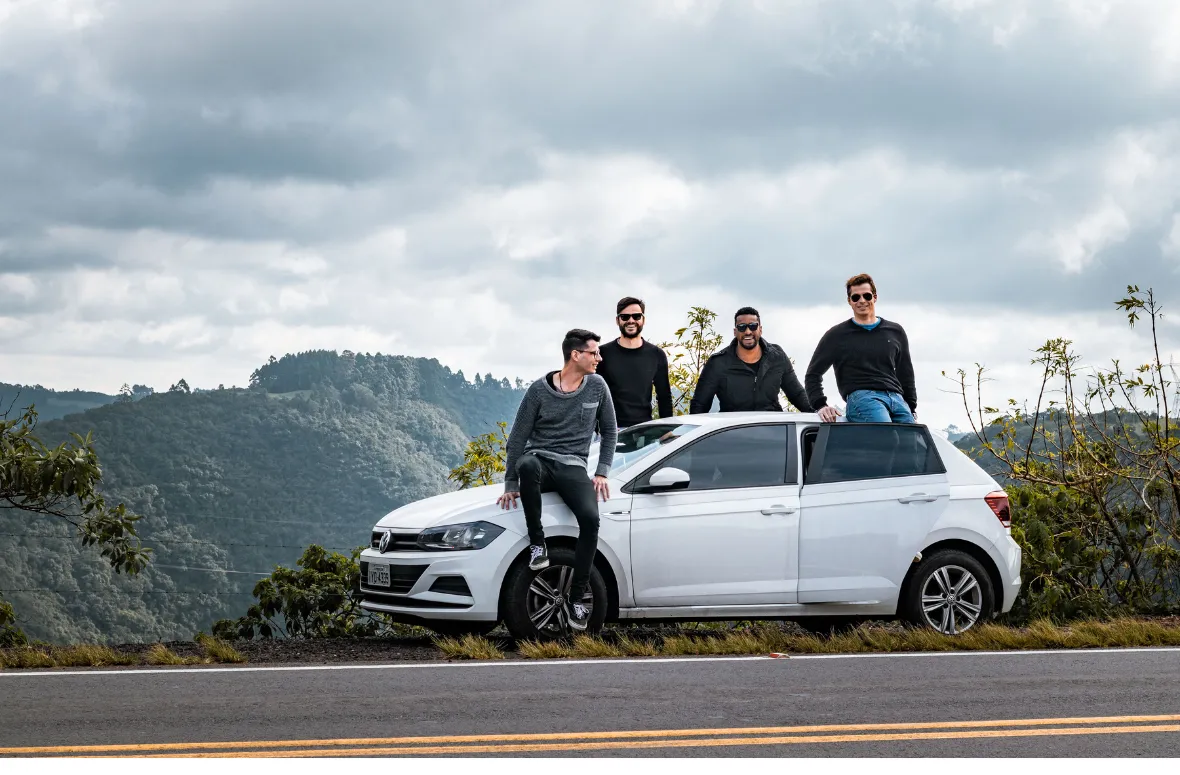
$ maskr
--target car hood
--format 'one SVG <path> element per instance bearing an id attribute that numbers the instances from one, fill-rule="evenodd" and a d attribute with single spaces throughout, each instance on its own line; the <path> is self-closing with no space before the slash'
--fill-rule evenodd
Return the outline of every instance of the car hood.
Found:
<path id="1" fill-rule="evenodd" d="M 479 520 L 483 520 L 506 526 L 510 525 L 499 517 L 505 513 L 496 503 L 498 497 L 503 491 L 503 484 L 476 487 L 442 494 L 408 504 L 391 512 L 378 521 L 376 528 L 420 530 L 428 527 Z"/>

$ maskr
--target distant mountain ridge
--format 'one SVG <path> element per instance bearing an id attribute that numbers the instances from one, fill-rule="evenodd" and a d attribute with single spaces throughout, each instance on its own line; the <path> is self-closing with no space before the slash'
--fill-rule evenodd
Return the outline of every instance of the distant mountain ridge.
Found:
<path id="1" fill-rule="evenodd" d="M 54 641 L 187 639 L 219 618 L 240 615 L 250 603 L 253 583 L 277 564 L 291 565 L 309 542 L 348 551 L 366 543 L 372 523 L 393 508 L 455 487 L 446 479 L 470 437 L 511 419 L 524 392 L 506 380 L 483 375 L 472 381 L 433 360 L 395 356 L 313 351 L 271 360 L 253 373 L 250 388 L 189 391 L 185 384 L 132 401 L 111 401 L 40 425 L 37 433 L 50 445 L 66 439 L 71 432 L 92 432 L 103 468 L 106 497 L 144 516 L 139 531 L 154 553 L 150 568 L 137 578 L 115 577 L 92 548 L 83 548 L 63 524 L 0 510 L 0 594 L 13 603 L 29 636 Z"/>
<path id="2" fill-rule="evenodd" d="M 96 392 L 76 390 L 60 391 L 37 385 L 25 385 L 0 382 L 0 413 L 12 407 L 20 408 L 35 405 L 40 419 L 44 421 L 56 419 L 112 403 L 116 400 L 116 396 Z"/>

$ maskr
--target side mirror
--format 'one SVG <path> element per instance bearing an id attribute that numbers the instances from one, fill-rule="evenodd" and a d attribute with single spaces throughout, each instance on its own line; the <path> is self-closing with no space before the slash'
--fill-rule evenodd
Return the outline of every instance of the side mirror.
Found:
<path id="1" fill-rule="evenodd" d="M 690 482 L 690 476 L 687 472 L 677 468 L 667 467 L 658 470 L 651 475 L 647 485 L 642 488 L 642 492 L 650 493 L 686 489 Z"/>

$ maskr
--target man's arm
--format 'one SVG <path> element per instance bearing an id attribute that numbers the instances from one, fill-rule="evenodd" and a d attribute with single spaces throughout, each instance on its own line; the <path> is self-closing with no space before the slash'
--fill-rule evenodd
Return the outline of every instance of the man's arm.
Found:
<path id="1" fill-rule="evenodd" d="M 801 412 L 814 412 L 807 393 L 799 381 L 789 358 L 787 358 L 781 382 L 781 389 L 787 396 L 791 404 Z"/>
<path id="2" fill-rule="evenodd" d="M 654 384 L 658 407 L 658 415 L 660 419 L 672 417 L 674 413 L 672 402 L 672 397 L 669 376 L 669 366 L 666 353 L 662 350 L 658 350 L 657 359 L 657 367 Z"/>
<path id="3" fill-rule="evenodd" d="M 916 380 L 909 347 L 908 337 L 903 328 L 900 332 L 900 339 L 902 346 L 898 364 L 898 378 L 903 390 L 903 397 L 912 412 L 916 413 L 917 403 Z"/>
<path id="4" fill-rule="evenodd" d="M 599 431 L 601 435 L 599 456 L 595 476 L 607 476 L 610 470 L 616 447 L 618 433 L 617 420 L 612 398 L 609 388 L 604 381 L 603 385 L 604 397 L 599 401 L 598 418 Z"/>
<path id="5" fill-rule="evenodd" d="M 506 447 L 505 478 L 505 492 L 519 492 L 519 483 L 516 466 L 530 436 L 538 413 L 539 403 L 533 389 L 529 389 L 526 393 L 518 409 L 510 431 Z"/>
<path id="6" fill-rule="evenodd" d="M 814 352 L 805 374 L 806 396 L 812 411 L 818 411 L 827 405 L 827 399 L 823 391 L 823 376 L 834 363 L 834 349 L 831 344 L 830 332 L 822 337 Z"/>
<path id="7" fill-rule="evenodd" d="M 706 363 L 699 377 L 690 405 L 690 414 L 708 413 L 711 408 L 719 383 L 719 364 L 711 357 Z"/>

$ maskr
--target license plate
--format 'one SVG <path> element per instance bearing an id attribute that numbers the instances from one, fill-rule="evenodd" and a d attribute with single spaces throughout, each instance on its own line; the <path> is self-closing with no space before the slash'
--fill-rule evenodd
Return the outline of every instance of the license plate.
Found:
<path id="1" fill-rule="evenodd" d="M 368 567 L 368 586 L 390 587 L 390 572 L 389 565 L 383 564 L 370 563 Z"/>

